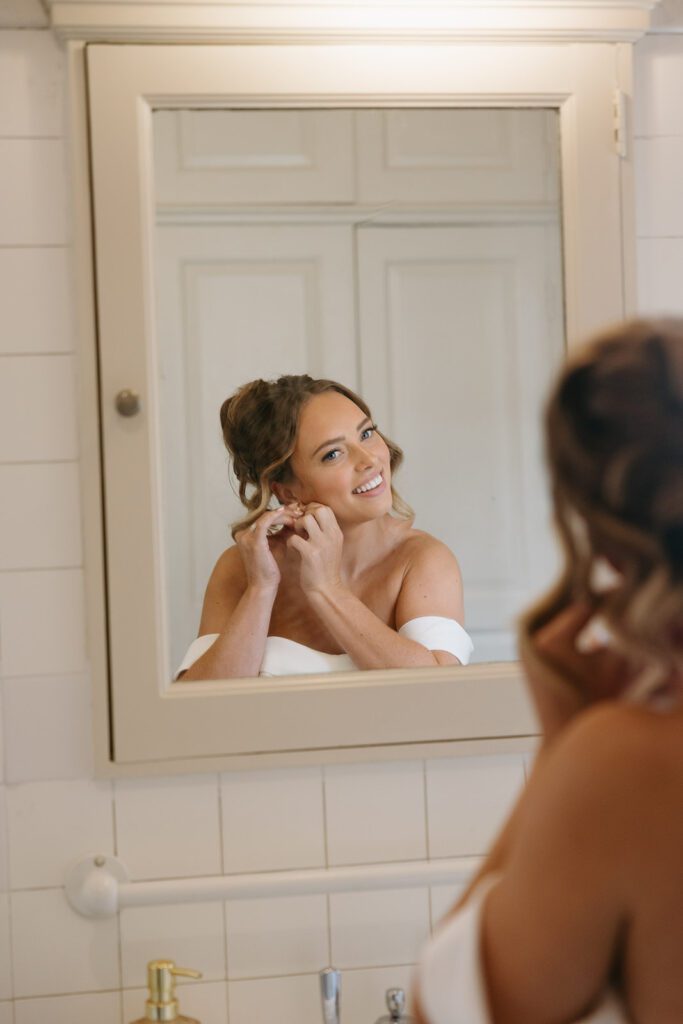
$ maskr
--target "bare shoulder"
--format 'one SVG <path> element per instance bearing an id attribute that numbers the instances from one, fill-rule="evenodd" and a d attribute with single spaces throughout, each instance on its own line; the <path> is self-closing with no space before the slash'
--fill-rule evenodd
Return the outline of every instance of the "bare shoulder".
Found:
<path id="1" fill-rule="evenodd" d="M 529 796 L 536 790 L 534 803 L 540 820 L 551 812 L 551 808 L 561 807 L 564 814 L 573 809 L 586 827 L 598 837 L 607 830 L 621 829 L 635 836 L 647 820 L 653 840 L 660 827 L 667 828 L 674 815 L 683 816 L 683 712 L 664 713 L 612 701 L 606 701 L 579 714 L 558 736 L 545 755 L 543 769 L 529 787 Z"/>
<path id="2" fill-rule="evenodd" d="M 402 623 L 418 617 L 431 615 L 452 618 L 462 624 L 464 620 L 464 604 L 462 578 L 457 560 L 447 545 L 423 531 L 408 528 L 399 543 L 398 553 L 401 563 L 403 581 L 396 607 L 396 621 Z"/>
<path id="3" fill-rule="evenodd" d="M 224 591 L 226 588 L 231 591 L 236 590 L 241 594 L 246 587 L 247 581 L 242 558 L 236 545 L 232 545 L 221 553 L 216 562 L 209 578 L 206 591 L 207 595 Z"/>
<path id="4" fill-rule="evenodd" d="M 246 588 L 247 580 L 242 559 L 237 546 L 233 545 L 225 550 L 218 558 L 208 582 L 205 594 L 200 626 L 200 635 L 220 632 Z"/>
<path id="5" fill-rule="evenodd" d="M 636 778 L 642 781 L 663 771 L 683 773 L 683 711 L 664 712 L 616 701 L 604 701 L 579 714 L 558 737 L 555 759 L 559 762 L 574 761 L 585 766 L 586 772 L 599 767 L 606 779 L 628 782 Z"/>
<path id="6" fill-rule="evenodd" d="M 400 552 L 405 561 L 407 569 L 425 567 L 440 567 L 456 572 L 460 576 L 459 564 L 455 555 L 445 543 L 424 531 L 413 528 L 408 528 L 400 542 Z"/>

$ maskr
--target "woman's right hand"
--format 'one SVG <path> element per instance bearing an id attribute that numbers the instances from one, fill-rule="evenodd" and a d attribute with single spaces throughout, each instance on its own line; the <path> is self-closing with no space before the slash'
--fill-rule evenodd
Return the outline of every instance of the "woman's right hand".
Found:
<path id="1" fill-rule="evenodd" d="M 606 642 L 587 648 L 579 642 L 580 636 L 596 614 L 596 607 L 587 603 L 577 602 L 566 607 L 531 636 L 520 652 L 528 682 L 547 738 L 556 732 L 582 708 L 601 701 L 618 699 L 633 679 L 634 667 L 625 657 Z"/>
<path id="2" fill-rule="evenodd" d="M 279 538 L 273 542 L 268 533 L 274 526 L 282 526 L 287 534 L 302 514 L 296 505 L 289 505 L 265 512 L 250 526 L 236 534 L 235 540 L 243 562 L 249 587 L 276 591 L 281 579 L 281 571 L 270 544 L 281 544 Z"/>

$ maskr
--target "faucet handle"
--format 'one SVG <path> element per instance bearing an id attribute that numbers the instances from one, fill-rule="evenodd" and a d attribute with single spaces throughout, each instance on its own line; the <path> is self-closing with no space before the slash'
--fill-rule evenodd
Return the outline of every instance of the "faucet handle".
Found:
<path id="1" fill-rule="evenodd" d="M 341 972 L 331 967 L 322 970 L 319 974 L 324 1024 L 340 1024 L 340 1004 Z"/>
<path id="2" fill-rule="evenodd" d="M 386 992 L 386 1004 L 392 1020 L 398 1021 L 403 1017 L 406 1001 L 405 993 L 403 989 L 399 988 L 389 988 Z"/>

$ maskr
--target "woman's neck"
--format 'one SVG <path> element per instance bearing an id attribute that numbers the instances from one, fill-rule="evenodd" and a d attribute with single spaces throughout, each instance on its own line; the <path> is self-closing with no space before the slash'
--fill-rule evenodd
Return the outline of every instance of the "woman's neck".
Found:
<path id="1" fill-rule="evenodd" d="M 394 533 L 396 521 L 387 513 L 381 518 L 360 523 L 340 526 L 344 537 L 341 564 L 342 579 L 347 582 L 356 578 L 371 565 L 377 562 L 394 544 Z"/>

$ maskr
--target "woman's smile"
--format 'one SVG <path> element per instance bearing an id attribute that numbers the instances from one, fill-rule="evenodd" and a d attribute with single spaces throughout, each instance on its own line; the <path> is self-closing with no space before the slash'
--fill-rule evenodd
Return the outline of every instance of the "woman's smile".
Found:
<path id="1" fill-rule="evenodd" d="M 352 494 L 363 497 L 374 497 L 383 493 L 386 488 L 386 483 L 382 472 L 381 472 L 353 490 Z"/>

